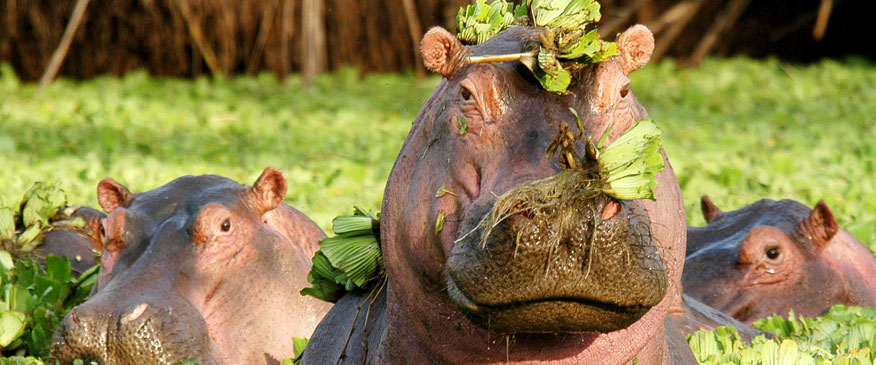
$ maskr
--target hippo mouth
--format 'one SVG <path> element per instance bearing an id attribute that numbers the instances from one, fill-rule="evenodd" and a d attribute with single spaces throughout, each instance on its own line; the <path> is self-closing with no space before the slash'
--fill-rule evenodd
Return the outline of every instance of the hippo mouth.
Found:
<path id="1" fill-rule="evenodd" d="M 467 210 L 460 226 L 461 238 L 456 241 L 445 267 L 448 292 L 455 305 L 475 323 L 485 328 L 501 332 L 530 333 L 571 332 L 609 332 L 628 327 L 661 301 L 665 295 L 668 283 L 666 270 L 650 231 L 650 221 L 640 201 L 617 201 L 601 195 L 589 196 L 578 201 L 566 199 L 566 204 L 555 205 L 533 204 L 547 208 L 537 211 L 514 202 L 501 219 L 485 225 L 490 215 L 494 215 L 500 205 L 508 203 L 502 199 L 510 193 L 478 208 L 476 203 Z M 532 190 L 534 182 L 513 190 Z M 555 196 L 550 199 L 565 200 L 562 196 Z"/>
<path id="2" fill-rule="evenodd" d="M 653 305 L 638 305 L 628 306 L 588 299 L 572 297 L 552 298 L 542 298 L 496 305 L 483 305 L 475 303 L 462 292 L 451 277 L 447 277 L 448 291 L 453 302 L 466 313 L 468 317 L 487 329 L 505 332 L 549 333 L 562 332 L 576 333 L 581 332 L 608 332 L 627 327 L 646 314 Z"/>

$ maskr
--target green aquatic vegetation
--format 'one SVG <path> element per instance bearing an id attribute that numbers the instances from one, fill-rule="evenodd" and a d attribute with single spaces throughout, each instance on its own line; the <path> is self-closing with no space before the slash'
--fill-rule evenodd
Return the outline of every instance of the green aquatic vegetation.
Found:
<path id="1" fill-rule="evenodd" d="M 708 364 L 872 364 L 876 353 L 876 308 L 836 305 L 826 314 L 817 318 L 802 317 L 796 318 L 792 310 L 787 319 L 780 316 L 774 316 L 755 322 L 754 327 L 776 334 L 777 339 L 769 339 L 762 335 L 752 340 L 751 344 L 745 344 L 733 326 L 723 326 L 711 331 L 699 331 L 689 336 L 688 341 L 698 362 Z"/>

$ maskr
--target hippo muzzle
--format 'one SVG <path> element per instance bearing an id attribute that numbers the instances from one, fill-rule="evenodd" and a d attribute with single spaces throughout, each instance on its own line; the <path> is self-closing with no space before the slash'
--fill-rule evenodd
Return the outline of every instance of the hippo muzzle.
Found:
<path id="1" fill-rule="evenodd" d="M 456 241 L 446 266 L 446 279 L 451 300 L 471 319 L 486 328 L 502 332 L 608 332 L 627 327 L 645 314 L 665 296 L 668 283 L 666 269 L 654 242 L 647 213 L 639 201 L 617 201 L 605 196 L 555 205 L 536 215 L 529 209 L 516 206 L 491 228 L 483 223 L 497 203 L 491 194 L 489 198 L 476 199 L 463 216 L 459 231 L 461 238 Z M 528 189 L 541 181 L 520 186 L 511 190 Z M 565 227 L 561 229 L 555 223 L 565 219 Z M 555 198 L 561 200 L 566 194 L 559 192 Z"/>
<path id="2" fill-rule="evenodd" d="M 95 301 L 90 301 L 73 309 L 56 330 L 52 346 L 55 359 L 65 364 L 77 359 L 105 364 L 131 364 L 136 363 L 169 364 L 192 359 L 201 364 L 213 364 L 219 362 L 210 342 L 206 326 L 199 313 L 182 299 L 174 296 L 161 296 L 159 303 L 141 296 L 116 304 L 108 295 Z"/>

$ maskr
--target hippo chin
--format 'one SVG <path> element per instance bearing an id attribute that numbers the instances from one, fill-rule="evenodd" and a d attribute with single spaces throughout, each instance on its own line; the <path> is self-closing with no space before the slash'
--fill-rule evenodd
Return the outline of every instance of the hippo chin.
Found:
<path id="1" fill-rule="evenodd" d="M 391 172 L 385 192 L 380 230 L 388 283 L 369 293 L 351 293 L 341 299 L 318 326 L 304 354 L 304 363 L 466 363 L 550 361 L 560 363 L 695 363 L 689 347 L 667 311 L 672 301 L 681 301 L 680 281 L 685 238 L 685 214 L 678 185 L 670 166 L 657 176 L 656 200 L 619 201 L 603 196 L 581 200 L 565 200 L 540 214 L 512 204 L 508 216 L 490 224 L 482 224 L 504 195 L 529 190 L 561 178 L 568 170 L 548 146 L 563 130 L 581 134 L 572 147 L 582 156 L 587 136 L 596 139 L 612 124 L 611 142 L 648 114 L 630 91 L 628 74 L 646 64 L 654 47 L 652 33 L 642 26 L 632 27 L 617 38 L 620 55 L 607 62 L 583 66 L 576 75 L 567 95 L 546 92 L 519 61 L 496 64 L 466 64 L 468 56 L 520 53 L 539 38 L 540 29 L 522 26 L 509 28 L 481 45 L 466 47 L 441 27 L 430 30 L 420 44 L 425 66 L 445 77 L 418 115 Z M 556 195 L 575 195 L 569 188 L 554 186 Z M 581 117 L 581 131 L 570 108 Z M 435 223 L 445 217 L 443 228 Z"/>
<path id="2" fill-rule="evenodd" d="M 105 364 L 170 363 L 192 359 L 202 364 L 223 363 L 272 363 L 292 356 L 292 336 L 308 337 L 330 305 L 298 294 L 305 285 L 310 260 L 324 234 L 305 216 L 282 202 L 286 192 L 286 180 L 281 172 L 268 167 L 251 188 L 223 177 L 210 175 L 182 177 L 151 191 L 135 194 L 109 178 L 98 184 L 98 200 L 107 214 L 92 236 L 100 237 L 97 249 L 102 251 L 100 273 L 91 299 L 71 311 L 56 331 L 51 356 L 65 364 L 78 358 Z"/>
<path id="3" fill-rule="evenodd" d="M 775 314 L 786 316 L 792 308 L 797 314 L 811 317 L 822 314 L 835 304 L 876 306 L 876 258 L 869 249 L 847 232 L 839 228 L 830 210 L 824 202 L 818 202 L 813 209 L 793 200 L 778 201 L 763 199 L 743 208 L 725 213 L 715 206 L 708 197 L 702 197 L 703 213 L 709 225 L 703 227 L 689 227 L 683 282 L 685 293 L 746 323 Z"/>

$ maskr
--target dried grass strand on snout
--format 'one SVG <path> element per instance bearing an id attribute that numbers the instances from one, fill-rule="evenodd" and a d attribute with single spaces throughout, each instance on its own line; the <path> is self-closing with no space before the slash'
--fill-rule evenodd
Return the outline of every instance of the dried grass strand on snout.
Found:
<path id="1" fill-rule="evenodd" d="M 521 214 L 527 218 L 529 229 L 518 230 L 515 238 L 514 249 L 515 258 L 522 238 L 529 234 L 533 228 L 537 228 L 539 234 L 548 235 L 546 240 L 550 253 L 546 258 L 547 262 L 545 275 L 549 273 L 550 265 L 562 241 L 573 236 L 583 220 L 590 220 L 591 227 L 588 242 L 588 255 L 585 277 L 589 274 L 595 251 L 595 240 L 599 224 L 599 215 L 594 208 L 601 199 L 608 199 L 601 190 L 604 184 L 594 163 L 587 167 L 579 163 L 577 167 L 564 169 L 558 174 L 518 187 L 498 197 L 493 207 L 470 233 L 483 228 L 484 230 L 480 238 L 482 247 L 486 246 L 487 241 L 495 228 L 515 214 Z"/>

